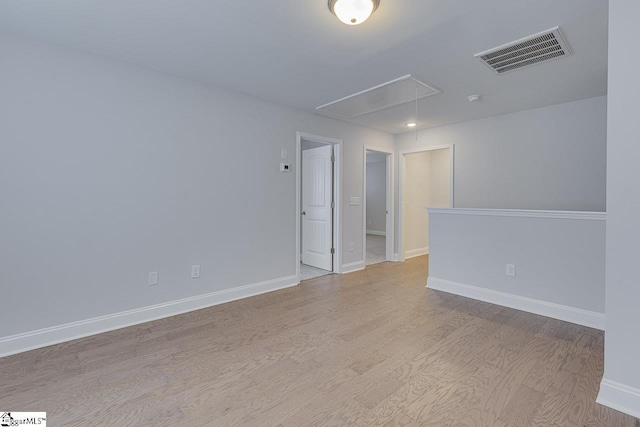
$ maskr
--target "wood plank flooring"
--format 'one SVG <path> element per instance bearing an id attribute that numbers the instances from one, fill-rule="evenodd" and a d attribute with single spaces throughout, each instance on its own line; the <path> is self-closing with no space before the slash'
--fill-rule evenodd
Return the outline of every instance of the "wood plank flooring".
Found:
<path id="1" fill-rule="evenodd" d="M 47 411 L 50 426 L 408 426 L 451 426 L 460 427 L 499 426 L 637 426 L 639 420 L 594 403 L 603 371 L 603 334 L 595 330 L 424 288 L 429 259 L 426 255 L 400 263 L 382 263 L 346 276 L 332 275 L 306 281 L 297 287 L 0 359 L 0 410 Z"/>

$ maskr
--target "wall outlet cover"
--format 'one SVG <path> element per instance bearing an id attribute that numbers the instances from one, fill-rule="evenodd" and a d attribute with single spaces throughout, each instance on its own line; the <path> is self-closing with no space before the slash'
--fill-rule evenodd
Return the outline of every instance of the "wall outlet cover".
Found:
<path id="1" fill-rule="evenodd" d="M 148 279 L 148 285 L 152 286 L 154 285 L 158 285 L 159 281 L 159 273 L 157 272 L 149 272 Z"/>

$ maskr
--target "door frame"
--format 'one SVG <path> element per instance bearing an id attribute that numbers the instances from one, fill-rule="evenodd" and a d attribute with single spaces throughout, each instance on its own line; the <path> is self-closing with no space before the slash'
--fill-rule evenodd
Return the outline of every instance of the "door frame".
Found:
<path id="1" fill-rule="evenodd" d="M 404 202 L 403 198 L 405 180 L 406 164 L 406 155 L 411 154 L 438 150 L 443 149 L 450 149 L 450 193 L 449 208 L 454 208 L 454 170 L 455 144 L 444 144 L 406 150 L 399 151 L 399 175 L 398 214 L 399 218 L 398 223 L 398 248 L 397 261 L 405 261 L 404 240 Z"/>
<path id="2" fill-rule="evenodd" d="M 333 171 L 333 191 L 334 205 L 332 223 L 333 243 L 335 251 L 332 257 L 333 273 L 342 274 L 342 202 L 341 204 L 343 142 L 342 140 L 315 135 L 298 131 L 296 134 L 296 188 L 295 204 L 296 222 L 296 244 L 295 257 L 296 263 L 295 268 L 297 281 L 300 282 L 301 244 L 301 179 L 302 150 L 301 146 L 302 140 L 306 140 L 327 145 L 333 145 L 335 159 Z"/>
<path id="3" fill-rule="evenodd" d="M 367 168 L 366 155 L 367 151 L 372 151 L 382 153 L 386 155 L 386 201 L 387 209 L 389 213 L 386 217 L 386 261 L 394 261 L 395 230 L 394 205 L 394 177 L 395 151 L 375 146 L 365 145 L 363 148 L 363 200 L 362 204 L 363 220 L 363 243 L 362 247 L 363 261 L 366 269 L 366 231 L 367 227 L 366 210 L 367 180 L 366 175 Z"/>

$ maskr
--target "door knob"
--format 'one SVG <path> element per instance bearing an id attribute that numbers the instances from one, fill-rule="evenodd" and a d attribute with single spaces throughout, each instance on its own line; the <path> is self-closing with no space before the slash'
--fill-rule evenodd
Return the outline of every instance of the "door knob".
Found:
<path id="1" fill-rule="evenodd" d="M 306 212 L 304 211 L 302 211 L 302 215 L 306 215 Z"/>

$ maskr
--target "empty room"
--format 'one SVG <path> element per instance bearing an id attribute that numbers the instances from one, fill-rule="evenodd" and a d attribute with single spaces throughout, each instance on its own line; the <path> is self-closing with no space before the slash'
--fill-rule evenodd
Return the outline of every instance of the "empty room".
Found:
<path id="1" fill-rule="evenodd" d="M 640 146 L 637 135 L 640 64 L 632 43 L 640 38 L 640 4 L 635 0 L 330 0 L 293 1 L 3 0 L 0 4 L 0 420 L 1 426 L 441 426 L 464 427 L 567 426 L 640 427 L 637 243 L 640 238 Z"/>

